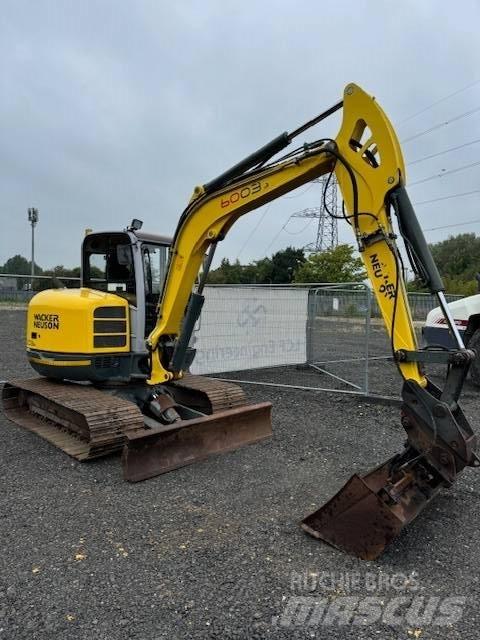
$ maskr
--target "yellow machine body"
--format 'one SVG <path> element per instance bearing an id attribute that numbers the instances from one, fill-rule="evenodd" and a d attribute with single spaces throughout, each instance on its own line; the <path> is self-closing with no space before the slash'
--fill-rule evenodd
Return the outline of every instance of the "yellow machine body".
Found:
<path id="1" fill-rule="evenodd" d="M 96 365 L 105 364 L 105 354 L 128 354 L 130 350 L 130 323 L 128 302 L 121 297 L 111 293 L 84 288 L 79 289 L 53 289 L 40 292 L 33 297 L 28 306 L 27 323 L 27 356 L 32 367 L 41 374 L 50 377 L 65 377 L 88 380 L 96 377 L 94 371 Z M 102 360 L 94 360 L 99 355 Z"/>

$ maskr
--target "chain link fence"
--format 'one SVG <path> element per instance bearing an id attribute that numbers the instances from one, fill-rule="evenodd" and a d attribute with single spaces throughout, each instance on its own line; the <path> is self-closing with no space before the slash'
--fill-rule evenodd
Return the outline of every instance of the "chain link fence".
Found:
<path id="1" fill-rule="evenodd" d="M 343 387 L 367 394 L 389 395 L 392 391 L 388 381 L 393 363 L 390 341 L 376 300 L 368 285 L 352 285 L 347 283 L 336 285 L 325 285 L 311 290 L 309 296 L 309 305 L 307 335 L 307 365 L 322 375 L 322 383 L 328 388 L 339 390 Z M 429 311 L 439 305 L 434 295 L 420 293 L 410 293 L 408 297 L 418 341 L 421 342 L 421 328 Z M 450 302 L 462 296 L 449 295 L 446 300 Z"/>
<path id="2" fill-rule="evenodd" d="M 38 292 L 42 290 L 54 288 L 72 288 L 79 287 L 80 283 L 80 278 L 57 276 L 51 276 L 37 275 L 37 276 L 13 274 L 0 274 L 0 303 L 20 304 L 25 304 Z"/>
<path id="3" fill-rule="evenodd" d="M 372 315 L 372 295 L 369 286 L 346 284 L 325 285 L 311 289 L 309 295 L 307 333 L 307 366 L 321 375 L 322 386 L 333 389 L 342 388 L 368 393 L 369 387 L 369 370 Z"/>

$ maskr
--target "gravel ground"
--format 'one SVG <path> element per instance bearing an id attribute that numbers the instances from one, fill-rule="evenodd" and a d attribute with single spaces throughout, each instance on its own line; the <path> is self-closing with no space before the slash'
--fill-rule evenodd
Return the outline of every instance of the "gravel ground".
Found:
<path id="1" fill-rule="evenodd" d="M 2 482 L 0 517 L 3 549 L 0 559 L 0 638 L 113 640 L 123 638 L 147 640 L 186 638 L 458 638 L 478 638 L 479 555 L 477 536 L 479 519 L 480 475 L 468 469 L 451 490 L 441 495 L 376 562 L 364 562 L 345 555 L 303 534 L 297 523 L 339 489 L 353 471 L 366 471 L 399 449 L 403 440 L 397 407 L 371 405 L 353 397 L 248 385 L 244 386 L 252 401 L 270 400 L 273 404 L 274 439 L 133 486 L 122 482 L 118 457 L 81 465 L 33 435 L 17 428 L 0 415 L 3 437 L 0 470 Z M 392 598 L 402 596 L 397 620 L 377 621 L 365 626 L 322 622 L 287 615 L 299 595 L 307 607 L 324 597 L 331 607 L 375 596 L 383 614 Z M 0 379 L 32 375 L 23 355 L 24 312 L 0 310 Z M 413 597 L 462 597 L 461 620 L 450 626 L 436 626 L 407 610 Z M 293 368 L 241 373 L 240 377 L 307 385 L 319 375 Z M 399 382 L 391 363 L 383 363 L 375 374 L 378 383 L 398 394 Z M 464 406 L 473 423 L 478 411 L 476 392 L 468 385 Z M 406 590 L 399 589 L 405 576 L 410 578 Z"/>

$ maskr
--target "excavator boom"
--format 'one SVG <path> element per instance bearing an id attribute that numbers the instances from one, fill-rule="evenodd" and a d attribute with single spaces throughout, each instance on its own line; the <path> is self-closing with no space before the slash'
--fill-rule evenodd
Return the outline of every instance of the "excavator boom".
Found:
<path id="1" fill-rule="evenodd" d="M 147 340 L 153 356 L 149 383 L 153 385 L 181 376 L 184 353 L 203 303 L 202 291 L 208 269 L 204 271 L 198 291 L 191 295 L 193 285 L 207 252 L 211 261 L 217 242 L 222 240 L 238 218 L 320 176 L 335 172 L 348 210 L 353 213 L 344 217 L 352 224 L 365 266 L 388 330 L 393 332 L 392 338 L 394 349 L 416 350 L 417 345 L 402 275 L 397 267 L 398 257 L 386 196 L 404 184 L 405 170 L 400 146 L 391 124 L 376 100 L 352 83 L 346 87 L 344 100 L 290 134 L 284 133 L 231 169 L 202 187 L 196 188 L 189 204 L 181 217 L 175 233 L 167 276 L 160 302 L 157 323 Z M 284 158 L 265 166 L 270 156 L 309 128 L 338 109 L 343 111 L 343 123 L 335 140 L 323 139 L 304 145 Z M 424 387 L 426 382 L 417 364 L 408 362 L 400 365 L 404 378 L 415 379 Z"/>

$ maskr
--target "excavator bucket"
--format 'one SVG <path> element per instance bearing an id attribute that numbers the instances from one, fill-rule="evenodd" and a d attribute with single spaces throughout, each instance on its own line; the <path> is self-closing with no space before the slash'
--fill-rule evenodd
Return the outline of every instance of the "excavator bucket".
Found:
<path id="1" fill-rule="evenodd" d="M 125 432 L 126 442 L 123 449 L 122 462 L 124 479 L 133 482 L 140 481 L 201 460 L 211 455 L 231 451 L 245 445 L 256 443 L 272 436 L 271 419 L 271 404 L 266 402 L 253 405 L 247 405 L 188 420 L 183 420 L 170 425 L 154 426 L 149 429 L 140 429 Z"/>
<path id="2" fill-rule="evenodd" d="M 339 549 L 365 560 L 373 560 L 382 554 L 385 549 L 399 534 L 406 525 L 411 522 L 437 493 L 442 485 L 441 481 L 424 463 L 417 461 L 399 473 L 391 474 L 394 466 L 398 469 L 398 463 L 400 456 L 396 455 L 380 466 L 362 477 L 354 474 L 338 493 L 323 506 L 302 521 L 302 528 L 311 535 Z"/>
<path id="3" fill-rule="evenodd" d="M 476 452 L 477 438 L 456 400 L 471 359 L 471 351 L 454 353 L 443 393 L 429 381 L 425 389 L 412 380 L 405 381 L 402 391 L 403 402 L 401 423 L 407 434 L 407 439 L 403 452 L 392 457 L 383 464 L 362 477 L 354 475 L 336 495 L 321 508 L 303 520 L 302 528 L 314 537 L 360 558 L 370 560 L 377 558 L 385 549 L 438 493 L 442 487 L 451 487 L 458 475 L 466 466 L 480 467 L 480 459 Z M 446 400 L 454 400 L 454 409 Z"/>

